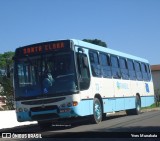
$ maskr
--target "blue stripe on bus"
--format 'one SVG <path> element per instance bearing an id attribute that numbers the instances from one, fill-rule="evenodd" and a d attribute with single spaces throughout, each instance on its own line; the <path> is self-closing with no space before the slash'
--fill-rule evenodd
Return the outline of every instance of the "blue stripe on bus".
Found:
<path id="1" fill-rule="evenodd" d="M 59 115 L 60 118 L 64 118 L 78 116 L 83 116 L 92 115 L 93 113 L 93 99 L 87 99 L 80 101 L 77 106 L 73 107 L 72 107 L 70 112 L 62 113 L 57 113 L 57 111 L 56 110 L 44 111 L 39 112 L 31 113 L 33 117 L 33 115 L 39 115 L 51 113 L 55 113 Z M 104 109 L 104 111 L 105 113 L 110 112 L 123 110 L 136 108 L 135 107 L 135 97 L 123 97 L 119 98 L 107 98 L 103 99 Z M 141 106 L 144 107 L 149 106 L 154 103 L 154 96 L 147 96 L 143 97 L 142 95 L 141 100 Z M 19 122 L 26 121 L 30 121 L 32 120 L 30 116 L 29 117 L 29 112 L 19 112 L 21 113 L 17 113 L 17 118 Z M 22 118 L 19 118 L 20 117 Z"/>
<path id="2" fill-rule="evenodd" d="M 130 109 L 134 109 L 135 107 L 135 97 L 121 97 L 119 98 L 107 98 L 103 99 L 104 108 L 104 112 L 110 112 L 124 110 Z M 83 116 L 93 114 L 93 100 L 91 99 L 88 100 L 86 99 L 81 101 L 77 104 L 79 105 L 75 107 L 73 107 L 74 112 L 79 116 Z M 154 103 L 154 96 L 149 96 L 143 97 L 142 95 L 141 100 L 141 107 L 144 107 L 149 106 Z"/>
<path id="3" fill-rule="evenodd" d="M 73 107 L 74 112 L 79 116 L 86 116 L 92 114 L 93 114 L 93 99 L 88 99 L 90 100 L 85 99 L 85 100 L 80 101 L 77 106 Z"/>
<path id="4" fill-rule="evenodd" d="M 148 97 L 142 96 L 141 99 L 141 107 L 144 107 L 149 106 L 154 103 L 154 96 L 146 96 Z"/>

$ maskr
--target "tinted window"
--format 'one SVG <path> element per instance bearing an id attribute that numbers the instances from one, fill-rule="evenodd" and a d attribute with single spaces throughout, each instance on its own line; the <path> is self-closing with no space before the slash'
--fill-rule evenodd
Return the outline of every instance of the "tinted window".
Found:
<path id="1" fill-rule="evenodd" d="M 127 68 L 126 59 L 124 58 L 120 58 L 119 61 L 121 73 L 122 78 L 125 79 L 129 79 L 129 73 Z"/>
<path id="2" fill-rule="evenodd" d="M 92 75 L 96 77 L 101 77 L 101 69 L 99 63 L 98 53 L 96 52 L 92 52 L 92 50 L 89 54 L 90 60 L 91 65 Z"/>
<path id="3" fill-rule="evenodd" d="M 102 73 L 103 77 L 107 78 L 111 78 L 112 77 L 110 63 L 109 59 L 109 55 L 108 54 L 104 54 L 100 53 L 100 58 Z"/>
<path id="4" fill-rule="evenodd" d="M 142 80 L 142 76 L 140 64 L 139 62 L 135 61 L 134 65 L 135 64 L 136 75 L 137 79 L 138 80 Z"/>
<path id="5" fill-rule="evenodd" d="M 135 61 L 135 69 L 137 72 L 141 71 L 140 68 L 140 63 Z"/>
<path id="6" fill-rule="evenodd" d="M 128 69 L 130 70 L 134 70 L 134 68 L 133 61 L 128 59 L 127 65 L 128 63 Z"/>
<path id="7" fill-rule="evenodd" d="M 120 77 L 120 72 L 118 62 L 118 58 L 115 56 L 111 56 L 111 62 L 112 70 L 112 74 L 113 78 L 120 78 L 121 76 Z"/>
<path id="8" fill-rule="evenodd" d="M 104 54 L 100 53 L 100 57 L 101 65 L 104 66 L 110 66 L 109 56 L 106 54 Z"/>
<path id="9" fill-rule="evenodd" d="M 148 79 L 150 82 L 151 76 L 150 66 L 147 64 L 146 63 L 147 69 Z"/>
<path id="10" fill-rule="evenodd" d="M 146 64 L 142 63 L 141 66 L 143 79 L 145 81 L 149 80 L 148 79 L 147 68 Z"/>
<path id="11" fill-rule="evenodd" d="M 126 62 L 127 61 L 123 58 L 120 58 L 119 60 L 120 68 L 123 69 L 127 69 Z"/>
<path id="12" fill-rule="evenodd" d="M 134 68 L 133 60 L 127 59 L 127 63 L 129 72 L 129 77 L 131 80 L 135 80 L 136 78 L 136 74 Z"/>
<path id="13" fill-rule="evenodd" d="M 91 63 L 95 64 L 99 64 L 98 53 L 96 52 L 90 52 L 90 59 Z"/>
<path id="14" fill-rule="evenodd" d="M 118 68 L 118 58 L 115 56 L 111 56 L 111 61 L 112 67 Z"/>

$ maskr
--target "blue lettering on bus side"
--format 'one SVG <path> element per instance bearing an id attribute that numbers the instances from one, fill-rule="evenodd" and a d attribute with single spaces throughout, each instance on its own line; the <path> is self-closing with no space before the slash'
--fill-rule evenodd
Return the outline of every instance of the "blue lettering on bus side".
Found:
<path id="1" fill-rule="evenodd" d="M 145 83 L 146 92 L 149 93 L 150 92 L 148 83 Z"/>

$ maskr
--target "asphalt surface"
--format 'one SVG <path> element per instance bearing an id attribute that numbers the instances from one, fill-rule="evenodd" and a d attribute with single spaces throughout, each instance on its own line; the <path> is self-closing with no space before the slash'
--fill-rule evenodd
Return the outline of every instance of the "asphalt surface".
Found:
<path id="1" fill-rule="evenodd" d="M 57 140 L 64 138 L 68 140 L 70 139 L 68 138 L 78 138 L 79 140 L 92 139 L 102 139 L 102 140 L 111 138 L 115 140 L 114 138 L 126 140 L 124 139 L 129 138 L 132 140 L 136 140 L 135 139 L 141 140 L 145 139 L 145 141 L 154 140 L 160 140 L 160 112 L 159 108 L 151 111 L 149 110 L 143 110 L 141 114 L 137 115 L 128 116 L 123 112 L 119 112 L 113 115 L 109 115 L 104 121 L 99 124 L 93 124 L 91 123 L 89 118 L 88 117 L 69 120 L 67 121 L 59 121 L 55 123 L 53 123 L 52 127 L 47 129 L 42 129 L 36 124 L 34 124 L 22 126 L 0 130 L 1 133 L 28 134 L 40 134 L 44 140 L 44 138 L 48 140 L 52 139 Z M 21 140 L 25 140 L 23 139 L 18 139 Z M 0 139 L 2 139 L 1 136 Z"/>

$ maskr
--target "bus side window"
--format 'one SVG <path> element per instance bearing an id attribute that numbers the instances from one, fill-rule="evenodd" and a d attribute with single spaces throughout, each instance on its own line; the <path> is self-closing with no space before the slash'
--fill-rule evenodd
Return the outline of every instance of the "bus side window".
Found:
<path id="1" fill-rule="evenodd" d="M 101 69 L 99 64 L 99 60 L 98 53 L 96 52 L 90 51 L 89 54 L 91 67 L 92 75 L 96 77 L 101 77 Z"/>
<path id="2" fill-rule="evenodd" d="M 119 58 L 120 69 L 121 71 L 122 79 L 129 79 L 129 75 L 127 67 L 126 60 L 125 58 Z"/>
<path id="3" fill-rule="evenodd" d="M 145 65 L 147 64 L 141 63 L 142 74 L 143 78 L 144 81 L 148 81 L 147 66 Z"/>
<path id="4" fill-rule="evenodd" d="M 121 78 L 119 66 L 118 62 L 118 58 L 115 56 L 111 56 L 111 62 L 112 70 L 112 74 L 113 78 L 117 78 L 117 79 Z"/>
<path id="5" fill-rule="evenodd" d="M 148 80 L 149 82 L 151 79 L 151 73 L 149 64 L 146 64 L 147 68 Z"/>
<path id="6" fill-rule="evenodd" d="M 142 80 L 142 74 L 140 64 L 139 62 L 135 61 L 134 63 L 135 67 L 137 80 Z"/>
<path id="7" fill-rule="evenodd" d="M 127 63 L 129 72 L 129 76 L 130 80 L 136 80 L 136 75 L 134 67 L 133 60 L 127 59 Z"/>
<path id="8" fill-rule="evenodd" d="M 108 54 L 100 53 L 100 61 L 102 72 L 103 77 L 106 78 L 111 78 L 112 76 L 110 64 L 110 59 Z"/>

